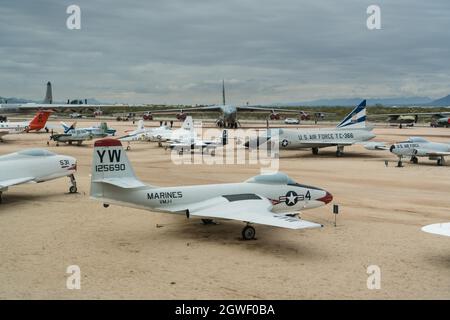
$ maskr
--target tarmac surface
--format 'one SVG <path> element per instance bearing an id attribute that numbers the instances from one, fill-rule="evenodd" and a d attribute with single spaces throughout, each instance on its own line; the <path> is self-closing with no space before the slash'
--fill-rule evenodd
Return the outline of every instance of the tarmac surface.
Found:
<path id="1" fill-rule="evenodd" d="M 421 157 L 417 166 L 406 161 L 403 168 L 396 168 L 397 158 L 387 151 L 369 151 L 358 145 L 346 148 L 344 157 L 335 158 L 335 148 L 322 149 L 316 157 L 309 151 L 281 151 L 279 169 L 298 182 L 323 188 L 333 194 L 335 200 L 326 206 L 301 213 L 304 219 L 324 224 L 322 229 L 292 230 L 256 225 L 256 240 L 244 241 L 239 238 L 244 223 L 237 221 L 221 221 L 216 225 L 202 225 L 199 219 L 114 206 L 104 209 L 102 204 L 89 198 L 90 173 L 93 140 L 81 146 L 47 146 L 49 133 L 31 133 L 6 136 L 0 146 L 0 155 L 26 148 L 43 147 L 58 153 L 74 156 L 78 159 L 78 194 L 68 194 L 69 178 L 64 178 L 40 184 L 29 184 L 13 187 L 4 193 L 4 202 L 0 206 L 0 299 L 319 299 L 450 299 L 450 238 L 424 233 L 419 229 L 426 224 L 450 221 L 450 158 L 445 166 L 437 167 L 436 162 Z M 261 172 L 258 164 L 234 164 L 214 165 L 195 164 L 177 165 L 171 161 L 171 153 L 153 143 L 140 142 L 131 145 L 128 155 L 139 179 L 153 185 L 169 186 L 243 181 Z M 401 129 L 377 125 L 375 141 L 391 142 L 405 140 L 410 136 L 423 136 L 433 141 L 450 142 L 450 129 L 425 127 Z M 66 286 L 69 265 L 79 265 L 81 272 L 81 290 L 69 290 Z M 379 266 L 381 273 L 381 289 L 368 290 L 368 266 Z M 130 122 L 113 122 L 107 123 L 119 131 L 118 135 L 134 127 Z M 335 228 L 331 204 L 339 204 L 340 210 Z M 93 120 L 80 120 L 78 126 L 93 124 Z"/>

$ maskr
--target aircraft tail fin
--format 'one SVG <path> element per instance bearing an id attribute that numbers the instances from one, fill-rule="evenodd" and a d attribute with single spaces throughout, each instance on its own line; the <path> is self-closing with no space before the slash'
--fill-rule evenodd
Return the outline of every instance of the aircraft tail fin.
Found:
<path id="1" fill-rule="evenodd" d="M 91 175 L 91 185 L 90 196 L 96 198 L 114 198 L 114 189 L 111 189 L 111 186 L 128 189 L 144 187 L 149 187 L 137 179 L 133 169 L 121 142 L 117 139 L 105 138 L 106 139 L 97 140 L 94 145 Z"/>
<path id="2" fill-rule="evenodd" d="M 139 120 L 137 126 L 137 130 L 143 130 L 145 129 L 144 120 L 140 119 L 142 120 Z"/>
<path id="3" fill-rule="evenodd" d="M 71 126 L 70 124 L 70 126 L 64 122 L 60 122 L 64 130 L 64 133 L 68 133 L 70 131 L 75 129 L 76 123 L 75 121 Z"/>
<path id="4" fill-rule="evenodd" d="M 182 129 L 187 130 L 193 130 L 194 126 L 194 124 L 192 116 L 187 116 L 181 127 Z"/>
<path id="5" fill-rule="evenodd" d="M 46 104 L 52 104 L 53 99 L 52 98 L 52 87 L 51 82 L 47 82 L 46 92 L 45 97 L 43 103 Z"/>
<path id="6" fill-rule="evenodd" d="M 52 111 L 38 111 L 35 116 L 30 122 L 28 128 L 29 126 L 29 130 L 39 130 L 43 129 L 46 125 L 48 119 Z"/>
<path id="7" fill-rule="evenodd" d="M 337 126 L 337 128 L 344 128 L 348 129 L 359 128 L 366 128 L 366 100 L 363 100 L 360 104 L 351 111 Z"/>

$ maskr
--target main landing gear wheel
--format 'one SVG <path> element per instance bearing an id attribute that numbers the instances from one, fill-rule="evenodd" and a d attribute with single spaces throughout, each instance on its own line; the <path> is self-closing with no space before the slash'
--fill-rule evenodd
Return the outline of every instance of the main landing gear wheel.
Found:
<path id="1" fill-rule="evenodd" d="M 398 167 L 403 167 L 403 165 L 402 160 L 399 160 L 397 166 Z"/>
<path id="2" fill-rule="evenodd" d="M 338 149 L 336 152 L 336 157 L 342 157 L 343 155 L 343 151 L 342 151 Z"/>
<path id="3" fill-rule="evenodd" d="M 212 219 L 201 219 L 201 220 L 204 225 L 208 225 L 215 224 L 214 220 Z"/>
<path id="4" fill-rule="evenodd" d="M 247 225 L 247 226 L 243 228 L 242 232 L 242 236 L 244 240 L 251 240 L 255 239 L 255 235 L 256 233 L 255 229 L 251 226 Z"/>
<path id="5" fill-rule="evenodd" d="M 410 160 L 413 164 L 417 164 L 418 162 L 418 158 L 414 156 L 410 158 L 412 159 Z"/>
<path id="6" fill-rule="evenodd" d="M 77 187 L 76 186 L 72 186 L 69 188 L 69 192 L 72 193 L 77 193 Z"/>
<path id="7" fill-rule="evenodd" d="M 439 158 L 437 161 L 437 165 L 439 166 L 443 166 L 444 164 L 444 159 L 443 158 Z"/>
<path id="8" fill-rule="evenodd" d="M 319 152 L 319 148 L 312 148 L 312 154 L 314 155 L 318 155 Z"/>
<path id="9" fill-rule="evenodd" d="M 103 206 L 104 208 L 108 208 L 109 206 L 109 204 L 104 203 Z"/>

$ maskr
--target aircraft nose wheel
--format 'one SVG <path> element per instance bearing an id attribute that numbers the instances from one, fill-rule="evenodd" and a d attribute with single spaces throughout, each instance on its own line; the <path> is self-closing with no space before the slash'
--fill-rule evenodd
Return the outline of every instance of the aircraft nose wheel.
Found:
<path id="1" fill-rule="evenodd" d="M 242 236 L 244 240 L 251 240 L 255 239 L 255 235 L 256 233 L 255 229 L 251 226 L 247 225 L 247 226 L 243 228 L 242 232 Z"/>
<path id="2" fill-rule="evenodd" d="M 77 193 L 77 189 L 76 182 L 74 175 L 73 174 L 69 176 L 72 185 L 70 186 L 69 191 L 71 193 Z"/>

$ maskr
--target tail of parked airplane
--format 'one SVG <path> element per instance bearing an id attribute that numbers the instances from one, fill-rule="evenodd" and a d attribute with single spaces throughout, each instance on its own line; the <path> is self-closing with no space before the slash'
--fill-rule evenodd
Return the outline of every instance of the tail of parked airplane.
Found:
<path id="1" fill-rule="evenodd" d="M 43 103 L 46 104 L 52 104 L 52 89 L 51 82 L 47 82 L 46 94 Z"/>
<path id="2" fill-rule="evenodd" d="M 34 118 L 31 120 L 28 126 L 28 130 L 35 130 L 37 131 L 42 129 L 45 128 L 47 121 L 52 111 L 38 111 Z"/>
<path id="3" fill-rule="evenodd" d="M 194 124 L 192 116 L 187 116 L 181 127 L 182 129 L 187 130 L 193 130 L 194 126 Z"/>
<path id="4" fill-rule="evenodd" d="M 94 145 L 91 176 L 91 187 L 90 196 L 96 198 L 105 198 L 113 200 L 115 192 L 120 192 L 119 188 L 132 189 L 142 187 L 148 187 L 136 178 L 134 171 L 125 151 L 122 146 L 121 142 L 116 139 L 106 138 L 101 140 L 96 141 Z"/>
<path id="5" fill-rule="evenodd" d="M 352 129 L 355 128 L 366 128 L 366 100 L 363 100 L 358 106 L 351 111 L 337 127 L 338 128 Z"/>
<path id="6" fill-rule="evenodd" d="M 137 130 L 143 130 L 145 129 L 144 120 L 142 120 L 142 119 L 138 121 Z"/>
<path id="7" fill-rule="evenodd" d="M 71 126 L 70 126 L 64 122 L 61 122 L 61 124 L 64 130 L 64 133 L 68 133 L 70 131 L 75 129 L 76 123 L 75 121 Z"/>

